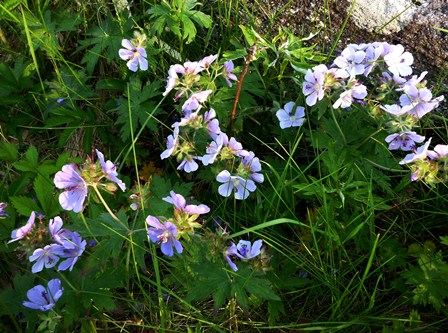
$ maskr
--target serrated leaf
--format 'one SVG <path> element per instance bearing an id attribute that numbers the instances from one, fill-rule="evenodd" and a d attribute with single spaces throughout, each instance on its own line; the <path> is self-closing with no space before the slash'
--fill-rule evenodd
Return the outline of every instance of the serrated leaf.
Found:
<path id="1" fill-rule="evenodd" d="M 10 198 L 11 202 L 14 207 L 19 213 L 20 214 L 24 216 L 30 216 L 30 215 L 32 211 L 41 212 L 41 209 L 35 201 L 28 197 L 20 196 L 15 196 Z"/>
<path id="2" fill-rule="evenodd" d="M 250 293 L 261 299 L 266 300 L 270 300 L 279 301 L 281 300 L 279 296 L 273 291 L 271 284 L 267 280 L 263 279 L 255 278 L 253 278 L 244 285 L 244 288 Z"/>
<path id="3" fill-rule="evenodd" d="M 59 214 L 60 210 L 59 206 L 54 198 L 53 193 L 54 185 L 52 181 L 47 177 L 38 174 L 34 182 L 34 187 L 36 194 L 38 200 L 43 210 L 41 213 L 45 215 L 50 217 L 55 216 Z"/>
<path id="4" fill-rule="evenodd" d="M 0 143 L 0 160 L 6 161 L 9 162 L 13 162 L 17 161 L 18 157 L 18 151 L 15 145 L 11 143 L 5 141 L 5 142 Z"/>

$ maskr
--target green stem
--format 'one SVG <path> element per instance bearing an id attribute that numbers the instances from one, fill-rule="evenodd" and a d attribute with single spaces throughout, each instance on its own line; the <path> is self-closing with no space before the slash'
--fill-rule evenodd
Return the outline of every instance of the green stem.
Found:
<path id="1" fill-rule="evenodd" d="M 347 141 L 345 136 L 337 120 L 334 112 L 334 108 L 331 108 L 331 114 L 332 118 L 334 121 L 337 128 L 343 139 L 345 147 L 347 145 Z"/>
<path id="2" fill-rule="evenodd" d="M 108 205 L 105 201 L 100 192 L 96 186 L 97 185 L 92 185 L 93 188 L 101 202 L 106 209 L 107 211 L 113 219 L 120 223 L 125 229 L 128 229 L 126 225 L 122 222 L 120 220 L 111 210 Z"/>

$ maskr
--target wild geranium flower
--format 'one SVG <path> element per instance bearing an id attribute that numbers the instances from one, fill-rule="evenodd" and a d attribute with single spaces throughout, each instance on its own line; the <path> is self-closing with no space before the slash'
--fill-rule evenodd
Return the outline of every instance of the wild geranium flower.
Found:
<path id="1" fill-rule="evenodd" d="M 136 72 L 139 68 L 144 71 L 148 69 L 148 63 L 146 59 L 147 55 L 146 51 L 143 47 L 139 46 L 135 46 L 127 39 L 123 39 L 121 45 L 125 48 L 119 50 L 119 55 L 121 59 L 126 60 L 130 60 L 127 62 L 127 66 L 131 71 Z"/>
<path id="2" fill-rule="evenodd" d="M 187 113 L 196 110 L 200 107 L 201 103 L 205 102 L 208 97 L 213 91 L 211 90 L 204 90 L 206 91 L 202 91 L 194 93 L 185 101 L 182 107 L 182 111 L 187 112 Z"/>
<path id="3" fill-rule="evenodd" d="M 365 66 L 363 62 L 367 54 L 364 51 L 358 50 L 354 47 L 349 45 L 342 51 L 340 56 L 337 57 L 334 61 L 334 63 L 338 68 L 335 73 L 337 78 L 352 78 L 358 75 L 363 74 L 365 70 Z"/>
<path id="4" fill-rule="evenodd" d="M 235 74 L 233 74 L 234 69 L 234 65 L 231 59 L 230 61 L 226 61 L 223 65 L 224 74 L 226 82 L 230 88 L 231 86 L 232 88 L 232 84 L 231 80 L 235 81 L 239 81 L 238 80 Z"/>
<path id="5" fill-rule="evenodd" d="M 221 130 L 219 125 L 219 121 L 216 117 L 216 113 L 214 109 L 210 109 L 210 110 L 205 112 L 204 115 L 204 125 L 211 138 L 214 139 L 221 133 Z"/>
<path id="6" fill-rule="evenodd" d="M 17 229 L 12 231 L 11 236 L 12 240 L 8 241 L 8 244 L 19 240 L 22 239 L 33 229 L 36 215 L 34 211 L 32 211 L 30 216 L 26 224 L 20 228 Z"/>
<path id="7" fill-rule="evenodd" d="M 50 219 L 49 224 L 49 230 L 52 237 L 55 242 L 59 244 L 63 244 L 64 241 L 71 238 L 72 234 L 70 230 L 63 228 L 62 229 L 63 223 L 62 219 L 58 216 L 57 215 L 54 219 Z"/>
<path id="8" fill-rule="evenodd" d="M 325 74 L 328 70 L 328 69 L 324 64 L 313 67 L 313 71 L 309 69 L 305 76 L 305 81 L 303 82 L 302 89 L 303 94 L 306 96 L 306 103 L 308 106 L 312 106 L 316 104 L 316 102 L 322 100 L 324 96 L 324 92 Z"/>
<path id="9" fill-rule="evenodd" d="M 232 262 L 231 257 L 232 256 L 236 256 L 236 255 L 238 252 L 236 245 L 232 242 L 232 244 L 224 253 L 224 255 L 225 259 L 234 272 L 238 271 L 238 268 L 234 262 Z"/>
<path id="10" fill-rule="evenodd" d="M 126 190 L 126 186 L 121 180 L 117 178 L 118 174 L 116 170 L 116 165 L 108 159 L 105 163 L 104 155 L 100 152 L 96 150 L 97 155 L 100 162 L 101 167 L 106 177 L 117 184 L 123 192 Z"/>
<path id="11" fill-rule="evenodd" d="M 57 172 L 54 179 L 54 183 L 57 188 L 66 190 L 59 195 L 59 201 L 63 209 L 68 210 L 72 210 L 76 213 L 82 211 L 84 201 L 88 193 L 86 180 L 84 180 L 78 172 L 75 164 L 70 164 L 62 166 L 62 171 Z"/>
<path id="12" fill-rule="evenodd" d="M 446 159 L 448 156 L 448 145 L 445 145 L 439 144 L 434 147 L 434 151 L 437 155 L 437 157 L 435 158 L 442 159 Z"/>
<path id="13" fill-rule="evenodd" d="M 410 151 L 415 147 L 415 143 L 420 143 L 424 141 L 425 137 L 417 134 L 416 132 L 406 132 L 402 133 L 391 134 L 384 139 L 388 143 L 390 143 L 388 149 L 391 150 L 395 150 L 400 149 L 404 151 Z"/>
<path id="14" fill-rule="evenodd" d="M 304 120 L 305 110 L 303 106 L 298 106 L 293 114 L 293 108 L 295 103 L 291 101 L 285 104 L 284 109 L 280 109 L 275 113 L 280 122 L 280 126 L 283 130 L 285 128 L 301 126 Z"/>
<path id="15" fill-rule="evenodd" d="M 233 137 L 232 136 L 229 140 L 227 134 L 221 132 L 220 136 L 222 136 L 222 142 L 221 159 L 228 159 L 233 158 L 233 156 L 241 157 L 248 156 L 249 152 L 246 150 L 244 150 L 242 144 L 239 142 Z"/>
<path id="16" fill-rule="evenodd" d="M 181 65 L 171 65 L 168 71 L 168 78 L 166 79 L 167 83 L 164 93 L 161 95 L 165 96 L 173 89 L 176 87 L 179 81 L 179 77 L 178 77 L 176 69 L 178 69 L 178 67 L 176 67 Z"/>
<path id="17" fill-rule="evenodd" d="M 420 119 L 426 114 L 431 111 L 438 106 L 439 102 L 443 100 L 444 96 L 439 96 L 438 98 L 432 99 L 432 93 L 428 88 L 424 87 L 419 89 L 414 86 L 410 86 L 406 88 L 406 93 L 400 96 L 400 102 L 403 110 L 406 110 L 407 113 L 414 116 L 415 118 Z"/>
<path id="18" fill-rule="evenodd" d="M 391 46 L 388 53 L 384 56 L 384 60 L 388 66 L 388 70 L 395 75 L 400 76 L 407 76 L 412 74 L 412 70 L 411 66 L 413 63 L 413 58 L 412 54 L 408 52 L 404 52 L 404 47 L 400 44 Z"/>
<path id="19" fill-rule="evenodd" d="M 186 202 L 185 198 L 180 194 L 176 194 L 174 191 L 170 191 L 170 196 L 163 198 L 163 200 L 172 204 L 177 212 L 182 213 L 184 212 L 191 215 L 199 215 L 208 213 L 211 209 L 209 207 L 203 204 L 197 205 L 187 205 Z"/>
<path id="20" fill-rule="evenodd" d="M 188 173 L 189 173 L 193 172 L 197 170 L 199 166 L 197 162 L 194 160 L 196 159 L 200 160 L 200 157 L 196 156 L 188 155 L 189 154 L 185 155 L 182 161 L 178 167 L 177 166 L 177 170 L 182 170 Z"/>
<path id="21" fill-rule="evenodd" d="M 262 244 L 262 240 L 257 240 L 252 245 L 250 241 L 240 240 L 237 246 L 232 241 L 232 245 L 226 250 L 224 254 L 225 258 L 229 265 L 235 272 L 239 270 L 235 263 L 232 263 L 231 256 L 235 256 L 239 258 L 244 261 L 249 260 L 261 254 L 261 250 Z"/>
<path id="22" fill-rule="evenodd" d="M 29 261 L 32 262 L 37 261 L 32 267 L 32 273 L 36 273 L 42 271 L 44 267 L 46 268 L 50 268 L 54 267 L 59 260 L 59 258 L 56 254 L 61 246 L 57 244 L 50 244 L 52 245 L 47 245 L 43 248 L 36 249 L 33 253 L 29 258 Z"/>
<path id="23" fill-rule="evenodd" d="M 26 307 L 43 311 L 47 311 L 53 308 L 55 304 L 59 299 L 62 295 L 64 290 L 61 286 L 61 281 L 58 279 L 53 279 L 48 282 L 48 286 L 46 289 L 43 285 L 38 285 L 28 290 L 27 295 L 29 301 L 24 301 L 23 304 Z"/>
<path id="24" fill-rule="evenodd" d="M 404 159 L 403 160 L 398 163 L 400 164 L 406 164 L 411 163 L 417 161 L 425 160 L 427 158 L 428 154 L 428 149 L 432 138 L 428 138 L 430 139 L 422 146 L 418 147 L 415 153 L 410 154 L 406 155 Z"/>
<path id="25" fill-rule="evenodd" d="M 380 108 L 392 115 L 395 116 L 400 116 L 407 113 L 407 110 L 402 108 L 401 107 L 401 106 L 397 104 L 392 104 L 394 105 L 388 105 L 380 106 Z"/>
<path id="26" fill-rule="evenodd" d="M 63 271 L 69 269 L 71 272 L 75 264 L 84 251 L 86 246 L 87 242 L 81 238 L 81 237 L 77 232 L 73 232 L 70 238 L 63 241 L 61 246 L 56 249 L 56 253 L 62 258 L 68 258 L 61 262 L 58 267 L 58 271 Z"/>
<path id="27" fill-rule="evenodd" d="M 202 67 L 207 68 L 217 59 L 218 55 L 216 53 L 215 55 L 211 55 L 203 58 L 203 59 L 199 61 L 199 63 Z"/>
<path id="28" fill-rule="evenodd" d="M 223 184 L 219 186 L 218 190 L 219 194 L 225 197 L 229 197 L 234 191 L 235 199 L 240 200 L 245 200 L 249 195 L 249 193 L 255 191 L 256 186 L 253 180 L 249 179 L 245 179 L 239 176 L 232 176 L 228 170 L 223 170 L 217 175 L 216 180 Z"/>
<path id="29" fill-rule="evenodd" d="M 355 84 L 352 88 L 343 92 L 339 97 L 337 101 L 333 104 L 333 108 L 336 109 L 340 107 L 345 108 L 347 108 L 351 106 L 355 99 L 361 100 L 365 98 L 367 95 L 367 87 L 361 84 Z"/>
<path id="30" fill-rule="evenodd" d="M 364 76 L 368 76 L 374 67 L 377 61 L 381 55 L 383 51 L 383 45 L 379 44 L 370 44 L 366 47 L 365 52 L 365 58 L 363 62 L 364 62 L 366 66 L 365 65 Z"/>
<path id="31" fill-rule="evenodd" d="M 204 166 L 211 164 L 213 164 L 215 160 L 221 151 L 221 150 L 223 146 L 223 137 L 224 133 L 220 133 L 206 148 L 206 154 L 200 158 Z"/>
<path id="32" fill-rule="evenodd" d="M 179 144 L 179 136 L 178 138 L 179 131 L 179 127 L 175 125 L 174 129 L 173 134 L 168 136 L 166 143 L 167 149 L 163 152 L 162 152 L 160 156 L 162 160 L 174 154 L 175 151 Z"/>
<path id="33" fill-rule="evenodd" d="M 237 250 L 238 250 L 236 254 L 240 259 L 244 260 L 248 260 L 253 258 L 259 255 L 260 254 L 260 250 L 262 246 L 262 240 L 258 240 L 253 243 L 253 246 L 250 241 L 240 240 L 237 245 Z"/>
<path id="34" fill-rule="evenodd" d="M 10 215 L 6 214 L 5 209 L 7 206 L 7 204 L 2 202 L 0 204 L 0 218 L 9 217 L 9 216 Z"/>
<path id="35" fill-rule="evenodd" d="M 264 175 L 258 172 L 262 170 L 261 165 L 261 164 L 258 157 L 255 157 L 255 154 L 251 151 L 250 151 L 248 156 L 243 157 L 241 161 L 244 170 L 249 178 L 256 182 L 261 183 L 264 181 Z"/>
<path id="36" fill-rule="evenodd" d="M 151 242 L 156 243 L 161 245 L 161 252 L 170 257 L 173 256 L 174 252 L 173 247 L 175 248 L 177 253 L 181 254 L 183 250 L 182 245 L 177 238 L 178 232 L 176 226 L 172 223 L 166 220 L 163 224 L 155 217 L 149 215 L 146 219 L 146 223 L 151 227 L 148 230 L 148 234 L 150 238 Z"/>

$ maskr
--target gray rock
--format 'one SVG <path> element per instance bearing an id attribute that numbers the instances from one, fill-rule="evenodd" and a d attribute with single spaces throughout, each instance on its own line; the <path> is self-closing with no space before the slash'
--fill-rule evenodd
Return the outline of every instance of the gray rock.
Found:
<path id="1" fill-rule="evenodd" d="M 367 31 L 385 34 L 389 34 L 400 31 L 402 29 L 411 21 L 418 8 L 418 6 L 411 0 L 349 0 L 349 2 L 352 7 L 352 22 L 359 27 L 367 30 Z"/>

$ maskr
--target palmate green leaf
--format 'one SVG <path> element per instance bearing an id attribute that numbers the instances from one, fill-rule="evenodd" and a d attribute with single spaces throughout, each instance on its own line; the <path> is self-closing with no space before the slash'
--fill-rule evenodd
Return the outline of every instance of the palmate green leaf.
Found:
<path id="1" fill-rule="evenodd" d="M 255 296 L 264 300 L 268 300 L 281 301 L 280 297 L 276 294 L 272 288 L 272 286 L 269 282 L 268 280 L 259 278 L 251 278 L 249 282 L 244 285 L 244 287 L 247 291 Z"/>
<path id="2" fill-rule="evenodd" d="M 89 48 L 82 59 L 82 63 L 86 65 L 86 69 L 89 74 L 92 74 L 97 63 L 100 57 L 104 57 L 108 63 L 118 58 L 118 52 L 121 47 L 122 35 L 119 23 L 108 14 L 105 20 L 99 25 L 90 30 L 86 35 L 86 39 L 78 41 L 82 46 L 78 50 L 83 50 Z M 129 30 L 133 20 L 127 20 L 124 26 L 124 31 Z"/>
<path id="3" fill-rule="evenodd" d="M 410 250 L 416 253 L 412 255 L 419 255 L 418 261 L 419 267 L 413 266 L 408 270 L 401 274 L 406 279 L 406 283 L 414 286 L 415 287 L 412 291 L 413 295 L 413 304 L 421 304 L 426 305 L 431 303 L 438 313 L 445 304 L 444 300 L 448 297 L 448 264 L 443 261 L 443 257 L 441 252 L 434 253 L 433 246 L 434 246 L 431 242 L 427 242 L 428 246 L 423 247 L 419 245 L 411 246 Z"/>
<path id="4" fill-rule="evenodd" d="M 161 85 L 161 81 L 157 80 L 150 83 L 146 83 L 142 88 L 142 84 L 139 78 L 133 76 L 129 83 L 129 97 L 126 91 L 126 96 L 130 101 L 128 106 L 128 101 L 124 100 L 116 110 L 118 114 L 118 118 L 115 124 L 120 126 L 120 131 L 122 140 L 125 141 L 130 138 L 131 130 L 131 125 L 134 132 L 138 129 L 138 124 L 143 125 L 146 123 L 147 128 L 154 132 L 157 131 L 157 120 L 153 117 L 160 112 L 156 108 L 157 103 L 149 100 L 157 95 L 158 97 Z M 149 121 L 146 120 L 150 117 Z"/>

